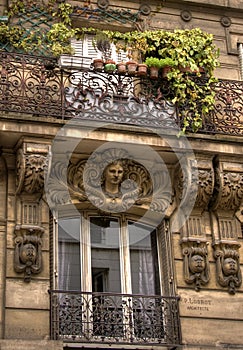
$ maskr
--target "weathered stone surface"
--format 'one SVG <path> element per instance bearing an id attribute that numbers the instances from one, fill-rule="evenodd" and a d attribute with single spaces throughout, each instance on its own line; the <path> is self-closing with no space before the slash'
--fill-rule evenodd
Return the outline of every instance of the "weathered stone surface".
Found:
<path id="1" fill-rule="evenodd" d="M 212 318 L 223 319 L 243 320 L 243 295 L 236 297 L 223 292 L 217 291 L 201 290 L 199 293 L 191 290 L 180 290 L 180 313 L 182 317 L 187 316 L 199 318 L 200 317 L 210 319 Z"/>
<path id="2" fill-rule="evenodd" d="M 46 339 L 49 335 L 49 311 L 35 310 L 10 309 L 6 309 L 5 330 L 5 339 L 26 339 L 30 340 L 37 339 Z"/>
<path id="3" fill-rule="evenodd" d="M 23 281 L 11 279 L 6 281 L 6 307 L 11 308 L 17 308 L 36 309 L 49 310 L 49 301 L 50 297 L 48 293 L 49 285 L 48 281 L 36 281 L 33 283 L 23 283 Z"/>
<path id="4" fill-rule="evenodd" d="M 32 341 L 24 339 L 20 339 L 22 340 L 0 340 L 0 346 L 1 350 L 27 350 L 25 349 L 32 350 L 62 350 L 63 348 L 63 343 L 60 341 L 40 340 L 36 341 Z"/>

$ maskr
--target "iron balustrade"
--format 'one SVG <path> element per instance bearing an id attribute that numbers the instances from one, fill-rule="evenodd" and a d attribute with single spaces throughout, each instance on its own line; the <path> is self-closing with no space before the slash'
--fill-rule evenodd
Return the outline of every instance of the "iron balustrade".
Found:
<path id="1" fill-rule="evenodd" d="M 80 60 L 80 69 L 66 69 L 58 66 L 58 62 L 53 58 L 12 53 L 0 52 L 0 91 L 1 95 L 0 106 L 0 111 L 18 113 L 18 118 L 25 118 L 24 114 L 31 114 L 35 119 L 41 116 L 46 117 L 46 121 L 52 122 L 57 119 L 65 121 L 75 118 L 105 123 L 115 123 L 133 125 L 145 127 L 157 127 L 173 129 L 180 128 L 183 124 L 183 120 L 178 117 L 177 107 L 167 101 L 173 97 L 169 83 L 166 79 L 151 80 L 148 76 L 144 77 L 132 76 L 125 74 L 98 72 L 91 68 L 84 69 Z M 203 119 L 203 125 L 200 132 L 213 134 L 217 133 L 243 136 L 243 83 L 239 81 L 220 80 L 211 86 L 216 95 L 214 108 Z M 203 84 L 205 78 L 194 77 Z M 186 105 L 179 108 L 188 109 Z"/>
<path id="2" fill-rule="evenodd" d="M 86 342 L 109 343 L 138 344 L 170 345 L 179 344 L 181 340 L 178 301 L 178 297 L 149 296 L 141 295 L 132 295 L 112 293 L 96 293 L 53 290 L 50 291 L 51 301 L 51 337 L 55 340 L 62 340 L 68 342 Z"/>

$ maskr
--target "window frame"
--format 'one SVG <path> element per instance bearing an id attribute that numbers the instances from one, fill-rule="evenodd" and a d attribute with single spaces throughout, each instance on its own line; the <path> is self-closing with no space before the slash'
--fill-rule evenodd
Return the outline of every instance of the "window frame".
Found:
<path id="1" fill-rule="evenodd" d="M 59 290 L 59 285 L 58 280 L 59 276 L 58 265 L 58 219 L 79 218 L 80 220 L 80 268 L 81 274 L 80 278 L 81 282 L 81 290 L 84 292 L 92 292 L 92 276 L 91 253 L 90 219 L 90 217 L 98 217 L 101 215 L 96 211 L 84 210 L 80 210 L 73 215 L 73 211 L 68 209 L 64 210 L 63 209 L 55 213 L 54 218 L 54 222 L 53 237 L 54 241 L 53 246 L 53 263 L 51 264 L 53 267 L 53 284 L 54 289 Z M 120 267 L 121 287 L 121 294 L 132 294 L 131 266 L 129 241 L 128 222 L 136 222 L 139 218 L 139 216 L 130 214 L 113 214 L 109 217 L 117 219 L 120 225 L 119 244 Z M 168 267 L 168 256 L 171 257 L 172 252 L 167 252 L 163 251 L 163 241 L 167 240 L 166 236 L 163 240 L 160 228 L 153 225 L 153 223 L 148 220 L 143 220 L 141 225 L 153 227 L 156 231 L 157 256 L 159 273 L 160 295 L 168 295 L 168 286 L 164 287 L 164 282 L 167 281 L 172 282 L 173 276 L 171 279 L 171 272 L 172 265 L 169 272 L 163 271 L 163 266 Z M 165 255 L 167 256 L 166 263 L 163 263 L 165 259 Z M 166 243 L 167 249 L 171 248 Z M 164 278 L 165 272 L 167 276 Z"/>

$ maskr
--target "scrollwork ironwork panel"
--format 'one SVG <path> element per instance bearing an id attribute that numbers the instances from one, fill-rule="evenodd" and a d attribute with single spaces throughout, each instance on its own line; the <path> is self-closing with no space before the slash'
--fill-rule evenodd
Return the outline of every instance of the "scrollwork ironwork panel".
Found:
<path id="1" fill-rule="evenodd" d="M 79 119 L 107 123 L 115 123 L 148 127 L 179 129 L 183 124 L 183 119 L 178 117 L 177 106 L 167 102 L 174 99 L 170 86 L 170 82 L 166 79 L 153 80 L 148 77 L 130 76 L 127 72 L 123 75 L 117 72 L 109 73 L 95 71 L 93 67 L 85 70 L 80 65 L 80 69 L 75 71 L 71 68 L 64 69 L 59 66 L 56 59 L 46 57 L 4 52 L 0 52 L 0 91 L 1 95 L 0 106 L 0 111 L 19 113 L 17 118 L 24 118 L 25 113 L 31 115 L 36 119 L 41 116 L 47 118 L 46 122 L 55 119 L 69 120 L 75 117 Z M 221 80 L 211 85 L 215 92 L 215 106 L 207 115 L 203 115 L 203 124 L 200 132 L 213 134 L 217 133 L 237 135 L 243 135 L 243 85 L 241 81 L 233 81 Z M 185 104 L 179 108 L 184 110 L 185 114 L 190 105 Z M 206 78 L 194 76 L 199 81 L 203 85 Z"/>
<path id="2" fill-rule="evenodd" d="M 53 339 L 61 339 L 65 341 L 109 343 L 124 343 L 129 344 L 133 343 L 144 344 L 178 344 L 180 341 L 180 330 L 178 304 L 178 298 L 170 297 L 134 295 L 103 293 L 70 292 L 58 291 L 51 291 L 51 309 L 52 315 L 51 322 Z"/>
<path id="3" fill-rule="evenodd" d="M 232 81 L 220 80 L 215 87 L 216 99 L 214 109 L 211 113 L 211 125 L 215 131 L 227 134 L 228 133 L 238 135 L 243 135 L 243 83 L 239 81 Z"/>

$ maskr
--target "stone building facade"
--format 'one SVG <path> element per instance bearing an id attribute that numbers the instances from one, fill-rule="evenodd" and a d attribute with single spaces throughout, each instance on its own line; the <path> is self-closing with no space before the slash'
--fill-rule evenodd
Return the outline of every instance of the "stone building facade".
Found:
<path id="1" fill-rule="evenodd" d="M 74 108 L 67 114 L 60 112 L 58 96 L 58 74 L 73 76 L 72 72 L 63 73 L 62 67 L 57 75 L 37 58 L 31 60 L 18 54 L 6 57 L 4 48 L 1 53 L 1 93 L 4 97 L 0 109 L 0 194 L 0 349 L 9 350 L 119 348 L 126 349 L 243 349 L 242 333 L 243 327 L 242 245 L 243 151 L 242 80 L 243 4 L 240 0 L 153 1 L 148 4 L 141 1 L 126 1 L 121 4 L 115 1 L 69 1 L 81 11 L 72 18 L 77 26 L 95 25 L 124 30 L 140 29 L 165 30 L 200 28 L 214 35 L 215 44 L 220 50 L 220 66 L 215 71 L 220 83 L 217 92 L 218 111 L 226 128 L 210 132 L 187 133 L 179 138 L 177 129 L 160 127 L 155 118 L 173 118 L 177 112 L 173 105 L 165 106 L 161 113 L 154 100 L 144 104 L 133 98 L 128 104 L 124 99 L 103 100 L 104 104 L 98 108 L 95 101 L 101 97 L 104 86 L 117 84 L 108 76 L 82 70 L 74 77 L 87 86 L 87 81 L 97 79 L 98 85 L 92 90 L 63 85 L 63 90 L 76 98 Z M 50 93 L 52 104 L 42 99 L 41 88 Z M 2 21 L 9 4 L 1 0 Z M 122 90 L 134 80 L 119 80 Z M 30 75 L 37 70 L 38 83 Z M 111 9 L 112 21 L 104 17 Z M 126 9 L 126 21 L 119 16 Z M 68 97 L 62 108 L 70 106 Z M 6 95 L 6 90 L 11 84 L 12 90 Z"/>

